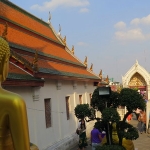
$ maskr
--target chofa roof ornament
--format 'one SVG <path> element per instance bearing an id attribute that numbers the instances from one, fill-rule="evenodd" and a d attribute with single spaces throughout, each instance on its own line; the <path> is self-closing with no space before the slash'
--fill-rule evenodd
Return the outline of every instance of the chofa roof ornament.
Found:
<path id="1" fill-rule="evenodd" d="M 87 56 L 86 55 L 84 62 L 84 64 L 87 68 Z"/>

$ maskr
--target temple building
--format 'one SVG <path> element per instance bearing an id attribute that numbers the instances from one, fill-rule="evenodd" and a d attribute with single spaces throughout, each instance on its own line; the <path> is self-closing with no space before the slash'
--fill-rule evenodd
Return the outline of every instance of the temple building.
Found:
<path id="1" fill-rule="evenodd" d="M 0 35 L 5 35 L 10 46 L 11 51 L 9 75 L 6 81 L 2 84 L 5 89 L 20 94 L 24 99 L 26 104 L 27 110 L 29 129 L 30 137 L 30 141 L 38 146 L 40 150 L 51 150 L 56 149 L 65 150 L 72 145 L 77 143 L 78 138 L 75 132 L 78 122 L 74 114 L 74 109 L 77 104 L 90 103 L 91 95 L 96 87 L 95 86 L 100 80 L 100 76 L 93 73 L 93 63 L 89 69 L 87 63 L 87 56 L 84 62 L 82 62 L 74 55 L 75 51 L 74 46 L 70 49 L 67 45 L 67 37 L 61 37 L 61 35 L 56 33 L 51 24 L 51 18 L 49 18 L 49 22 L 45 22 L 7 0 L 0 0 Z M 87 124 L 87 128 L 89 133 L 94 124 Z"/>

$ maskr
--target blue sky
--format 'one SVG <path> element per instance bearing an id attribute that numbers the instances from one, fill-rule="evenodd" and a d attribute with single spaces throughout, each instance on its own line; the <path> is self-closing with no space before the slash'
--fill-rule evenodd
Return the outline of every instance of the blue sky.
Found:
<path id="1" fill-rule="evenodd" d="M 114 81 L 122 81 L 121 77 L 131 68 L 134 63 L 138 60 L 139 64 L 145 68 L 149 73 L 150 69 L 150 8 L 150 1 L 148 0 L 143 1 L 131 0 L 46 0 L 30 0 L 23 1 L 17 0 L 9 0 L 12 2 L 46 22 L 48 21 L 49 11 L 51 15 L 51 23 L 56 32 L 60 31 L 59 30 L 59 23 L 61 27 L 61 33 L 62 37 L 67 36 L 67 44 L 71 50 L 73 44 L 75 49 L 75 54 L 83 63 L 86 55 L 88 58 L 88 67 L 90 68 L 92 62 L 93 65 L 93 70 L 95 74 L 99 74 L 99 73 L 102 68 L 104 78 L 107 74 L 110 78 L 114 78 Z"/>

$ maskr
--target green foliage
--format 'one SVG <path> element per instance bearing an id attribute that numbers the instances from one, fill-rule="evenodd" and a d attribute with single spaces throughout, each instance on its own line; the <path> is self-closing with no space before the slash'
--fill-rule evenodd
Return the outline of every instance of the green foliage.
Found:
<path id="1" fill-rule="evenodd" d="M 125 138 L 129 140 L 135 140 L 139 137 L 138 130 L 130 124 L 126 123 L 127 122 L 120 121 L 117 125 L 119 129 L 118 132 L 119 135 L 123 138 Z"/>
<path id="2" fill-rule="evenodd" d="M 102 114 L 102 111 L 106 108 L 106 104 L 107 102 L 107 107 L 110 107 L 117 108 L 120 104 L 119 94 L 120 93 L 116 92 L 111 91 L 111 95 L 109 96 L 100 96 L 99 93 L 99 88 L 96 88 L 93 93 L 91 101 L 91 106 L 95 109 L 101 112 Z"/>
<path id="3" fill-rule="evenodd" d="M 99 88 L 96 88 L 93 93 L 92 96 L 91 102 L 91 106 L 95 109 L 100 111 L 101 113 L 104 108 L 105 108 L 106 104 L 105 105 L 106 99 L 104 99 L 100 98 L 99 93 Z"/>
<path id="4" fill-rule="evenodd" d="M 117 108 L 120 104 L 120 100 L 119 93 L 117 92 L 111 91 L 111 95 L 110 95 L 108 103 L 108 107 L 110 107 Z M 110 104 L 109 105 L 109 103 L 110 103 Z"/>
<path id="5" fill-rule="evenodd" d="M 143 98 L 136 90 L 128 88 L 125 88 L 121 90 L 120 95 L 121 104 L 122 106 L 126 106 L 126 107 L 129 112 L 133 112 L 133 110 L 136 110 L 138 108 L 144 110 L 146 106 L 145 102 Z"/>
<path id="6" fill-rule="evenodd" d="M 115 145 L 104 145 L 102 146 L 95 147 L 97 148 L 94 150 L 126 150 L 123 146 Z"/>
<path id="7" fill-rule="evenodd" d="M 75 112 L 76 117 L 79 119 L 87 117 L 91 119 L 94 119 L 95 117 L 95 110 L 94 109 L 89 107 L 89 104 L 80 104 L 76 106 L 74 110 Z"/>
<path id="8" fill-rule="evenodd" d="M 102 113 L 102 120 L 105 122 L 113 122 L 111 123 L 115 122 L 119 122 L 120 118 L 119 114 L 115 108 L 105 108 Z"/>

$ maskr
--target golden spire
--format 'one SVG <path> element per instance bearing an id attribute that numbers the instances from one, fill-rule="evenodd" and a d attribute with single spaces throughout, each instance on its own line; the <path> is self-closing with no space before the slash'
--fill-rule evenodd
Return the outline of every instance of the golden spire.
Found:
<path id="1" fill-rule="evenodd" d="M 109 79 L 108 74 L 105 80 L 108 84 L 109 83 Z"/>
<path id="2" fill-rule="evenodd" d="M 6 21 L 5 28 L 2 34 L 2 38 L 6 40 L 7 42 L 7 36 L 6 38 L 7 35 L 8 25 Z"/>
<path id="3" fill-rule="evenodd" d="M 86 55 L 84 62 L 84 64 L 87 68 L 87 56 Z"/>
<path id="4" fill-rule="evenodd" d="M 101 69 L 99 75 L 100 79 L 102 79 L 102 71 Z"/>
<path id="5" fill-rule="evenodd" d="M 66 35 L 63 40 L 63 42 L 65 45 L 66 47 Z"/>
<path id="6" fill-rule="evenodd" d="M 74 46 L 72 46 L 72 50 L 71 50 L 74 55 Z"/>
<path id="7" fill-rule="evenodd" d="M 90 70 L 93 71 L 93 64 L 91 64 Z"/>

